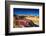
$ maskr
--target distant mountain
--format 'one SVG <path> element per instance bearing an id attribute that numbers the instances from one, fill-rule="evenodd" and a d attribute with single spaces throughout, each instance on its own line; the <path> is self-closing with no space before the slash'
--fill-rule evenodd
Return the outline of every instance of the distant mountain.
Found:
<path id="1" fill-rule="evenodd" d="M 16 16 L 32 16 L 34 15 L 29 15 L 19 14 Z"/>

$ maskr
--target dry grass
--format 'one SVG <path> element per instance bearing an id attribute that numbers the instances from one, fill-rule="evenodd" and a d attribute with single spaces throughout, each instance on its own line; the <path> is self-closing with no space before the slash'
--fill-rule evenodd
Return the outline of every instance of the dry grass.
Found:
<path id="1" fill-rule="evenodd" d="M 39 16 L 28 16 L 24 18 L 31 20 L 36 24 L 38 25 L 39 23 Z"/>

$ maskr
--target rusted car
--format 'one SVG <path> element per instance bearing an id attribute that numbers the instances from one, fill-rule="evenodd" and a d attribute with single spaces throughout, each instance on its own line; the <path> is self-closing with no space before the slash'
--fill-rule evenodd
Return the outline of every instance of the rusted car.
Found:
<path id="1" fill-rule="evenodd" d="M 32 20 L 26 19 L 22 17 L 21 18 L 18 16 L 16 17 L 15 18 L 15 24 L 20 27 L 38 27 L 38 25 L 34 24 Z"/>

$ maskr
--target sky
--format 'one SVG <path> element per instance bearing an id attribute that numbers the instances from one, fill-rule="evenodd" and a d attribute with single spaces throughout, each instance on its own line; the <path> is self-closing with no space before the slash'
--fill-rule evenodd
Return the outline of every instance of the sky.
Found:
<path id="1" fill-rule="evenodd" d="M 13 8 L 14 16 L 15 14 L 18 15 L 28 15 L 35 16 L 39 16 L 39 9 L 30 9 L 18 8 Z"/>

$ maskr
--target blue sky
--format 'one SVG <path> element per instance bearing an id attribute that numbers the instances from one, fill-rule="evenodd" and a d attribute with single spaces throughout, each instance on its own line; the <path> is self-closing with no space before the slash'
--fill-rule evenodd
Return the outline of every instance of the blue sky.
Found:
<path id="1" fill-rule="evenodd" d="M 29 9 L 19 8 L 14 8 L 13 10 L 15 16 L 15 14 L 18 15 L 23 15 L 21 14 L 27 15 L 38 16 L 39 16 L 39 9 Z"/>

